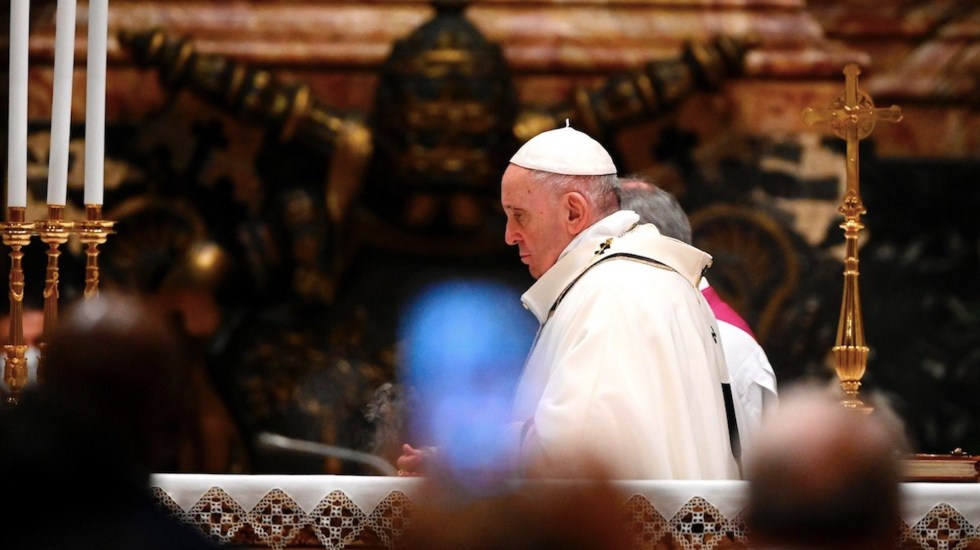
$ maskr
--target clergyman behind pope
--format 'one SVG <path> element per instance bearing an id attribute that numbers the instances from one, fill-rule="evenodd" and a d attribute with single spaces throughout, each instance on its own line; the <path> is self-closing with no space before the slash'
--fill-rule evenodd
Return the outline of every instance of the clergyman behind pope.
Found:
<path id="1" fill-rule="evenodd" d="M 730 441 L 721 383 L 729 381 L 716 320 L 697 285 L 711 261 L 709 254 L 663 235 L 651 224 L 641 224 L 635 212 L 619 210 L 617 169 L 609 153 L 591 137 L 568 126 L 539 134 L 523 145 L 512 158 L 502 178 L 501 201 L 506 217 L 505 241 L 516 248 L 536 281 L 520 299 L 541 324 L 515 392 L 510 422 L 506 430 L 512 444 L 515 469 L 526 477 L 579 477 L 585 467 L 614 479 L 737 479 L 739 474 Z M 406 445 L 398 467 L 415 471 L 423 459 L 421 452 Z"/>

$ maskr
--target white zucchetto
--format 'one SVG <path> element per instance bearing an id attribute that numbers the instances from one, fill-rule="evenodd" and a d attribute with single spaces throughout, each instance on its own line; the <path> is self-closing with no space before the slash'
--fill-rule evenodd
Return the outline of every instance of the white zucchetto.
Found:
<path id="1" fill-rule="evenodd" d="M 603 175 L 616 174 L 617 170 L 610 155 L 598 142 L 589 136 L 566 125 L 566 127 L 542 132 L 525 143 L 509 161 L 514 164 L 529 169 L 564 175 Z"/>

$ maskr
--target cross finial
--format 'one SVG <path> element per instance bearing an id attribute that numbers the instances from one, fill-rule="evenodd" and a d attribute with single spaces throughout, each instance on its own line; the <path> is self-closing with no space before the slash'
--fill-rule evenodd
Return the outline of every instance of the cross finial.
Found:
<path id="1" fill-rule="evenodd" d="M 857 193 L 859 185 L 858 174 L 859 165 L 858 158 L 858 141 L 868 136 L 873 131 L 876 121 L 900 122 L 903 116 L 900 108 L 894 105 L 887 108 L 876 108 L 869 95 L 858 88 L 859 67 L 851 62 L 843 70 L 845 77 L 845 88 L 844 95 L 837 98 L 828 108 L 806 108 L 803 112 L 803 121 L 809 125 L 819 122 L 828 122 L 837 136 L 847 141 L 847 185 L 848 193 Z"/>
<path id="2" fill-rule="evenodd" d="M 901 110 L 896 106 L 883 109 L 875 108 L 869 95 L 858 89 L 859 66 L 852 63 L 844 67 L 845 89 L 843 96 L 837 98 L 829 108 L 806 108 L 803 113 L 804 123 L 829 122 L 836 135 L 847 141 L 847 172 L 846 190 L 839 210 L 844 214 L 844 221 L 841 226 L 845 233 L 846 255 L 844 270 L 844 291 L 836 341 L 833 350 L 836 371 L 842 387 L 847 397 L 843 403 L 847 407 L 867 411 L 871 410 L 858 399 L 858 390 L 865 371 L 869 349 L 865 343 L 858 282 L 858 233 L 864 227 L 859 218 L 866 212 L 859 193 L 859 172 L 858 141 L 871 134 L 877 120 L 899 122 L 902 118 Z"/>

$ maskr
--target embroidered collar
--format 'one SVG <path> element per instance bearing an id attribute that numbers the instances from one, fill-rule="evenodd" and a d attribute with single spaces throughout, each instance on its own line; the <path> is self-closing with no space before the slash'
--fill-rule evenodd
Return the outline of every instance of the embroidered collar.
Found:
<path id="1" fill-rule="evenodd" d="M 547 319 L 552 306 L 563 291 L 594 263 L 612 254 L 629 254 L 662 263 L 679 273 L 696 289 L 704 271 L 711 265 L 711 256 L 701 250 L 660 234 L 656 227 L 650 224 L 637 224 L 638 218 L 633 212 L 619 211 L 599 221 L 574 239 L 564 251 L 557 262 L 535 282 L 522 297 L 523 305 L 532 312 L 542 325 Z"/>

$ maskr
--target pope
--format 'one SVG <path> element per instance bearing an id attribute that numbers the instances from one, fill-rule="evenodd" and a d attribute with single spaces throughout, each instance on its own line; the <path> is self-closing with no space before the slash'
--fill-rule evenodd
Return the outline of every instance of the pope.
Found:
<path id="1" fill-rule="evenodd" d="M 515 469 L 527 477 L 578 477 L 597 472 L 616 479 L 737 479 L 739 470 L 732 454 L 721 384 L 729 380 L 715 318 L 697 286 L 712 257 L 698 249 L 661 235 L 654 225 L 640 224 L 636 213 L 619 210 L 617 168 L 607 151 L 591 137 L 568 126 L 534 136 L 513 155 L 501 181 L 501 203 L 507 218 L 504 240 L 515 247 L 536 281 L 520 299 L 541 324 L 515 393 L 508 433 L 514 447 Z M 398 466 L 415 470 L 422 458 L 408 447 Z"/>

